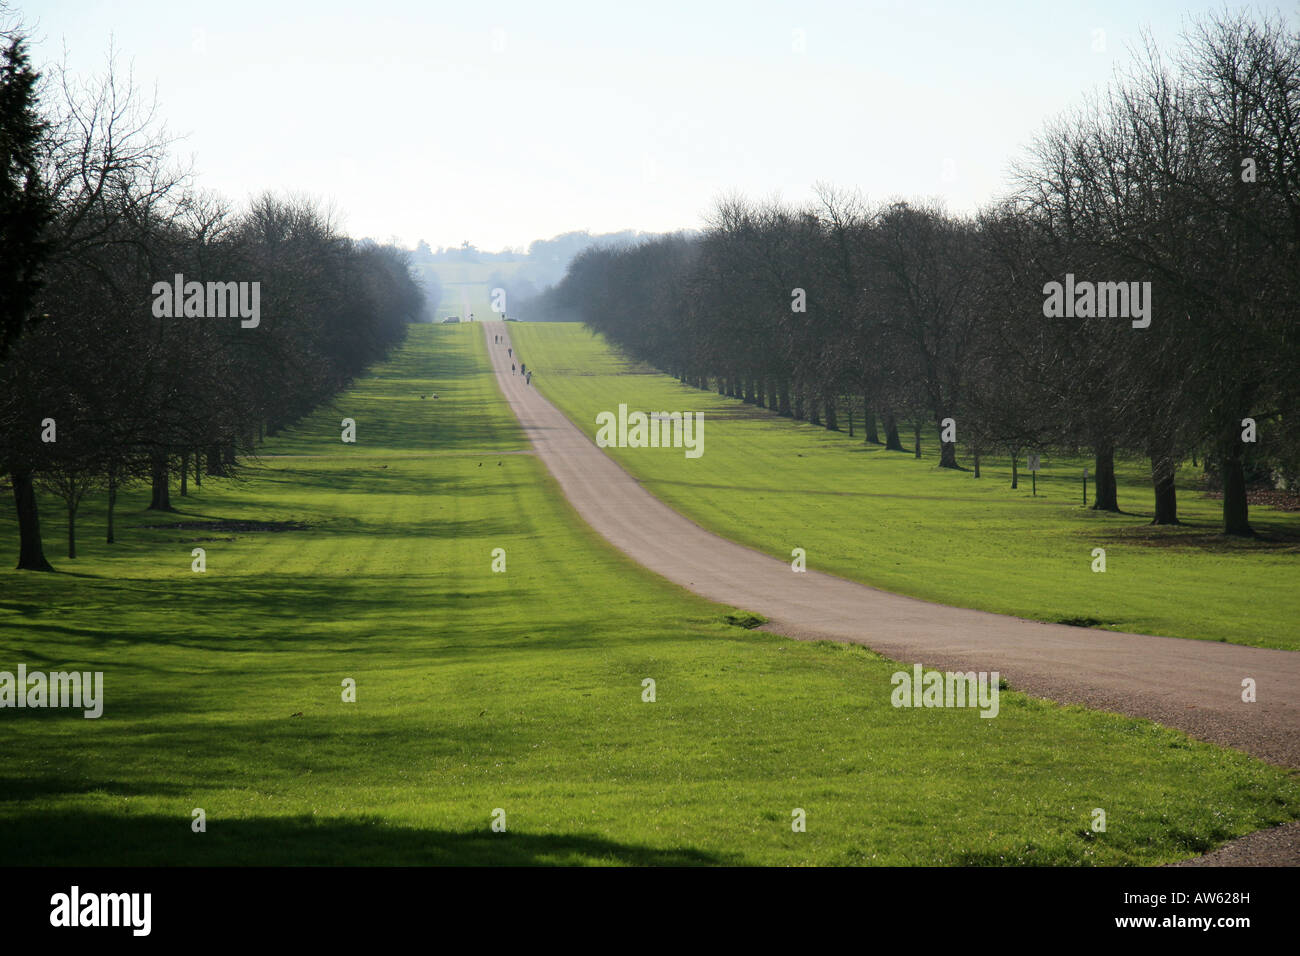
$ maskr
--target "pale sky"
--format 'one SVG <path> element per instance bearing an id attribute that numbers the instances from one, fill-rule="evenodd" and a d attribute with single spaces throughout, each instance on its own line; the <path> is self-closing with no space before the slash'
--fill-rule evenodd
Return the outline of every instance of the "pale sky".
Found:
<path id="1" fill-rule="evenodd" d="M 139 85 L 156 94 L 181 158 L 193 159 L 199 183 L 241 203 L 260 190 L 297 191 L 334 201 L 353 236 L 498 249 L 576 229 L 663 231 L 696 227 L 719 196 L 734 191 L 801 202 L 817 181 L 858 188 L 870 199 L 937 197 L 955 211 L 971 211 L 1006 188 L 1008 166 L 1046 121 L 1105 84 L 1144 25 L 1171 51 L 1185 16 L 1219 8 L 1218 3 L 1118 0 L 1092 2 L 789 2 L 482 0 L 457 4 L 395 0 L 284 2 L 280 0 L 17 0 L 15 7 L 33 32 L 38 63 L 67 59 L 77 73 L 101 70 L 111 39 Z"/>

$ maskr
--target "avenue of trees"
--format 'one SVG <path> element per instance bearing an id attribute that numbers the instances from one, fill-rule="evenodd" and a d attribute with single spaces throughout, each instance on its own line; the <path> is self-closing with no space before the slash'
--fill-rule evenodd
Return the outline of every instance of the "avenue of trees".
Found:
<path id="1" fill-rule="evenodd" d="M 1253 480 L 1300 484 L 1300 33 L 1278 21 L 1224 14 L 1192 26 L 1172 63 L 1150 44 L 1105 96 L 1046 128 L 1017 169 L 1013 194 L 968 218 L 925 203 L 868 204 L 855 194 L 821 188 L 818 203 L 803 209 L 730 197 L 718 204 L 703 235 L 658 237 L 627 248 L 595 248 L 576 257 L 563 281 L 529 304 L 530 318 L 579 318 L 630 353 L 688 383 L 833 429 L 861 427 L 865 440 L 920 454 L 922 427 L 953 422 L 957 441 L 941 443 L 941 466 L 979 470 L 981 453 L 1009 453 L 1015 470 L 1029 452 L 1056 449 L 1095 457 L 1096 509 L 1118 511 L 1114 464 L 1117 454 L 1149 459 L 1157 524 L 1178 523 L 1175 472 L 1185 460 L 1200 461 L 1223 492 L 1223 532 L 1250 536 L 1246 489 Z M 1066 314 L 1047 315 L 1048 283 L 1099 284 L 1071 301 Z"/>
<path id="2" fill-rule="evenodd" d="M 171 511 L 173 488 L 183 495 L 207 476 L 226 476 L 263 436 L 282 429 L 331 396 L 403 339 L 408 321 L 419 320 L 424 298 L 401 251 L 345 237 L 323 209 L 309 200 L 262 195 L 240 211 L 194 186 L 190 176 L 172 166 L 167 138 L 148 103 L 110 67 L 103 77 L 84 83 L 57 71 L 42 77 L 32 68 L 22 37 L 10 29 L 0 48 L 0 479 L 12 486 L 20 539 L 19 569 L 49 570 L 40 533 L 38 494 L 59 499 L 68 517 L 68 556 L 75 557 L 77 510 L 87 492 L 105 492 L 110 544 L 117 493 L 130 482 L 148 483 L 154 510 Z M 235 317 L 159 317 L 154 286 L 179 274 L 189 281 L 260 284 L 260 318 L 255 326 Z"/>

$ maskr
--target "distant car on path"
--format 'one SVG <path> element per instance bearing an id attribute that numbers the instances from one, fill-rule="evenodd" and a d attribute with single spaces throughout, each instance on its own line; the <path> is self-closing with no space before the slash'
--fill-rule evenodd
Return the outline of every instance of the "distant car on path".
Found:
<path id="1" fill-rule="evenodd" d="M 442 320 L 442 324 L 457 324 L 462 320 L 457 316 L 451 316 Z"/>

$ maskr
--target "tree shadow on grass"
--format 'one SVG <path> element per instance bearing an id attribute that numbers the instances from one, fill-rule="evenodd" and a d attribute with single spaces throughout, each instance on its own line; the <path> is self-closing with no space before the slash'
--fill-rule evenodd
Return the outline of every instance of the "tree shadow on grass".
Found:
<path id="1" fill-rule="evenodd" d="M 741 860 L 692 848 L 659 848 L 580 833 L 547 834 L 491 831 L 486 816 L 482 830 L 454 831 L 392 825 L 377 817 L 335 818 L 304 816 L 225 820 L 209 815 L 206 833 L 192 833 L 190 817 L 57 811 L 10 816 L 0 821 L 0 866 L 80 866 L 165 865 L 172 866 L 359 866 L 521 866 L 606 864 L 648 866 L 686 866 L 734 864 Z"/>
<path id="2" fill-rule="evenodd" d="M 102 600 L 127 602 L 136 612 L 129 622 L 116 618 L 110 602 L 71 620 L 57 612 L 23 617 L 20 626 L 9 616 L 0 617 L 0 646 L 19 647 L 29 669 L 75 661 L 81 668 L 101 659 L 103 651 L 117 645 L 183 647 L 226 654 L 293 652 L 401 654 L 407 659 L 441 659 L 477 656 L 496 648 L 540 647 L 546 650 L 593 648 L 601 643 L 601 636 L 575 629 L 572 619 L 525 621 L 504 613 L 499 619 L 469 618 L 453 623 L 451 614 L 472 602 L 494 600 L 492 587 L 432 592 L 427 578 L 399 582 L 379 576 L 315 580 L 303 577 L 258 579 L 248 576 L 222 581 L 221 586 L 204 589 L 201 582 L 144 582 L 130 589 L 108 591 Z M 215 624 L 233 608 L 238 608 L 241 623 L 233 631 Z M 527 603 L 537 590 L 520 586 L 510 590 L 509 601 Z M 356 623 L 361 632 L 345 641 L 340 638 L 339 621 Z M 394 615 L 392 609 L 418 609 L 418 613 Z"/>
<path id="3" fill-rule="evenodd" d="M 115 779 L 111 780 L 54 776 L 32 777 L 0 776 L 0 807 L 9 802 L 19 803 L 53 797 L 62 798 L 72 795 L 102 792 L 106 794 L 125 797 L 157 795 L 180 796 L 190 791 L 185 787 L 156 780 L 136 781 Z M 8 824 L 0 820 L 0 831 Z"/>
<path id="4" fill-rule="evenodd" d="M 1300 549 L 1300 531 L 1292 522 L 1266 515 L 1251 515 L 1251 524 L 1255 531 L 1254 537 L 1228 536 L 1221 531 L 1221 523 L 1183 519 L 1178 526 L 1154 526 L 1149 523 L 1085 532 L 1091 536 L 1114 542 L 1161 549 L 1213 553 L 1219 555 L 1250 555 L 1262 552 L 1293 553 Z M 1130 516 L 1148 518 L 1146 514 L 1138 513 Z"/>

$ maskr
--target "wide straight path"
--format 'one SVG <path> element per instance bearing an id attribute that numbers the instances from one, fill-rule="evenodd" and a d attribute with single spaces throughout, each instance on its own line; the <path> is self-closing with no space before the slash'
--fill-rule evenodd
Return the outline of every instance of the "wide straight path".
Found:
<path id="1" fill-rule="evenodd" d="M 948 670 L 999 672 L 1013 688 L 1051 699 L 1152 719 L 1201 739 L 1237 748 L 1277 764 L 1300 768 L 1300 653 L 1203 641 L 1128 634 L 1037 622 L 915 600 L 811 570 L 796 574 L 789 564 L 707 532 L 647 492 L 519 374 L 511 374 L 509 323 L 485 321 L 483 328 L 500 386 L 536 451 L 580 515 L 605 538 L 645 567 L 713 601 L 757 612 L 770 619 L 765 629 L 793 637 L 860 643 L 895 660 Z M 1242 702 L 1243 679 L 1256 681 L 1256 703 Z"/>

